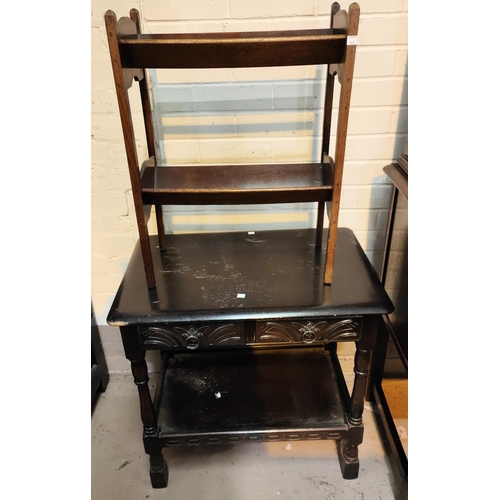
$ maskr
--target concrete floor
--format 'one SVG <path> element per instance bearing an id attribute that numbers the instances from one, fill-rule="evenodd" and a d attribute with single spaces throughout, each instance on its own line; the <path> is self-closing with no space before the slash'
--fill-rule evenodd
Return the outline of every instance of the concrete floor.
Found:
<path id="1" fill-rule="evenodd" d="M 100 395 L 92 416 L 92 500 L 164 499 L 187 500 L 267 500 L 271 499 L 342 500 L 398 500 L 406 495 L 397 488 L 399 481 L 393 477 L 378 434 L 371 405 L 365 404 L 364 420 L 365 426 L 364 440 L 359 450 L 360 470 L 359 479 L 349 481 L 342 479 L 334 441 L 322 441 L 255 443 L 240 445 L 212 445 L 163 449 L 163 453 L 169 468 L 169 483 L 167 489 L 153 489 L 150 485 L 148 456 L 144 453 L 141 435 L 141 425 L 137 390 L 131 376 L 112 377 L 106 391 Z M 155 381 L 153 373 L 150 384 L 153 390 Z"/>

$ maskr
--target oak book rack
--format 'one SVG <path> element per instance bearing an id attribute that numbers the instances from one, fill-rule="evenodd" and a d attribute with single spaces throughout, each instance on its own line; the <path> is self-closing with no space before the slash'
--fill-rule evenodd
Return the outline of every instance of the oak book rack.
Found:
<path id="1" fill-rule="evenodd" d="M 342 475 L 346 480 L 359 476 L 358 446 L 362 443 L 364 395 L 370 359 L 380 318 L 394 307 L 351 229 L 337 227 L 360 6 L 353 2 L 346 13 L 334 2 L 329 28 L 296 31 L 172 34 L 141 34 L 139 14 L 135 9 L 118 21 L 112 10 L 104 14 L 139 232 L 139 238 L 107 318 L 109 325 L 118 326 L 139 394 L 145 451 L 149 456 L 152 487 L 167 487 L 168 469 L 162 454 L 162 447 L 321 439 L 336 440 Z M 228 68 L 327 64 L 321 154 L 317 162 L 259 165 L 177 166 L 157 165 L 150 98 L 146 78 L 147 68 Z M 263 231 L 254 237 L 242 232 L 165 234 L 161 205 L 171 204 L 261 204 L 267 203 L 318 202 L 316 229 Z M 139 166 L 127 90 L 135 80 L 139 81 L 149 159 Z M 353 388 L 349 394 L 336 353 L 337 342 L 356 341 Z M 145 351 L 157 350 L 162 360 L 156 394 L 151 398 Z M 335 76 L 341 85 L 334 156 L 329 154 Z M 154 204 L 159 235 L 148 235 L 148 210 Z M 329 227 L 323 229 L 325 208 L 330 210 Z"/>
<path id="2" fill-rule="evenodd" d="M 321 247 L 325 207 L 325 203 L 331 204 L 324 283 L 331 284 L 334 259 L 352 82 L 359 20 L 359 6 L 353 3 L 346 14 L 336 2 L 332 5 L 330 28 L 293 31 L 173 34 L 141 34 L 138 10 L 132 9 L 129 17 L 122 17 L 118 22 L 113 11 L 105 13 L 105 21 L 127 157 L 141 247 L 148 287 L 155 288 L 152 252 L 149 240 L 145 207 L 155 206 L 160 250 L 166 251 L 162 205 L 259 204 L 304 202 L 318 202 L 317 229 L 317 246 Z M 157 164 L 155 152 L 151 102 L 148 91 L 145 75 L 148 68 L 224 68 L 317 65 L 328 65 L 325 94 L 321 154 L 317 162 L 302 164 L 274 164 L 165 167 Z M 149 159 L 140 167 L 137 153 L 132 118 L 127 89 L 131 87 L 134 79 L 139 81 Z M 329 156 L 334 86 L 335 75 L 341 84 L 334 157 Z"/>

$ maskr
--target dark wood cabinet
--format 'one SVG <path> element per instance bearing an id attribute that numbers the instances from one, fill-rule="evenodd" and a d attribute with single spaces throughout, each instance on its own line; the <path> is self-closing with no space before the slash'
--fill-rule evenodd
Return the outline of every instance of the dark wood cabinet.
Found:
<path id="1" fill-rule="evenodd" d="M 408 476 L 408 459 L 406 445 L 407 435 L 408 352 L 408 156 L 407 148 L 402 156 L 395 162 L 383 168 L 393 184 L 393 190 L 387 234 L 382 279 L 384 286 L 394 305 L 394 311 L 383 316 L 380 325 L 377 344 L 374 350 L 372 363 L 370 395 L 377 408 L 378 422 L 393 470 L 400 479 L 403 488 L 407 488 Z M 399 393 L 399 404 L 392 403 L 390 395 L 396 389 Z M 398 424 L 398 420 L 404 421 L 406 416 L 406 427 Z M 406 401 L 401 400 L 405 397 Z"/>

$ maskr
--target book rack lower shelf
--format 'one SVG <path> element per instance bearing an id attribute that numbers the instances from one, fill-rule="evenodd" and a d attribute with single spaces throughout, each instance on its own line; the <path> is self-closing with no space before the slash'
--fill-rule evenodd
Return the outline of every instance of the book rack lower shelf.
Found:
<path id="1" fill-rule="evenodd" d="M 342 439 L 346 436 L 348 428 L 344 401 L 341 389 L 344 380 L 337 363 L 333 363 L 329 351 L 321 347 L 315 348 L 263 349 L 234 351 L 210 351 L 170 355 L 166 364 L 158 417 L 159 435 L 162 446 L 170 446 L 248 442 L 294 440 Z"/>
<path id="2" fill-rule="evenodd" d="M 332 180 L 332 168 L 330 164 L 314 163 L 302 164 L 266 164 L 244 165 L 215 165 L 174 167 L 158 166 L 145 166 L 141 179 L 141 195 L 144 204 L 180 204 L 184 205 L 213 204 L 292 203 L 298 202 L 331 201 L 333 189 Z"/>

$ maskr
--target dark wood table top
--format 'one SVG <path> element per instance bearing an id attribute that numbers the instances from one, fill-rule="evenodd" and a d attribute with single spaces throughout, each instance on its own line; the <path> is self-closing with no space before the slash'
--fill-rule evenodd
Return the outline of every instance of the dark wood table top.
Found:
<path id="1" fill-rule="evenodd" d="M 394 307 L 352 230 L 339 227 L 337 247 L 332 286 L 322 284 L 326 242 L 321 250 L 315 248 L 315 229 L 244 232 L 206 233 L 166 235 L 167 251 L 163 255 L 159 250 L 157 236 L 151 236 L 157 288 L 147 289 L 139 243 L 135 248 L 119 289 L 109 312 L 108 321 L 109 325 L 120 326 L 190 321 L 237 320 L 250 320 L 274 318 L 289 318 L 389 314 Z"/>

